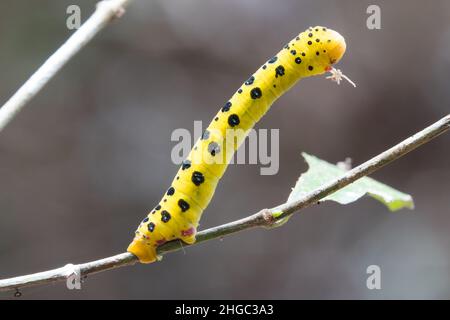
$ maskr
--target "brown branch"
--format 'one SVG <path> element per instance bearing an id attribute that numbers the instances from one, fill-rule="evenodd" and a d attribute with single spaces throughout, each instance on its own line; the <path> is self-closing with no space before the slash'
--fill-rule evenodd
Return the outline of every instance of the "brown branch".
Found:
<path id="1" fill-rule="evenodd" d="M 82 26 L 62 45 L 45 61 L 42 65 L 18 90 L 0 109 L 0 131 L 2 131 L 5 127 L 23 108 L 32 98 L 36 96 L 45 85 L 61 70 L 63 66 L 91 40 L 100 31 L 114 18 L 122 15 L 125 8 L 131 0 L 103 0 L 97 4 L 96 10 Z"/>
<path id="2" fill-rule="evenodd" d="M 197 241 L 194 245 L 214 239 L 221 238 L 228 235 L 258 227 L 272 227 L 277 226 L 279 222 L 290 216 L 295 212 L 305 208 L 334 192 L 343 188 L 353 182 L 376 171 L 389 163 L 398 159 L 411 151 L 435 138 L 450 128 L 450 115 L 448 115 L 426 128 L 364 163 L 347 172 L 340 178 L 332 181 L 311 192 L 298 200 L 283 204 L 271 209 L 264 209 L 257 213 L 242 219 L 202 231 L 197 234 Z M 76 271 L 83 277 L 96 273 L 134 264 L 138 262 L 137 258 L 129 253 L 123 253 L 111 257 L 77 265 L 68 265 L 64 267 L 43 272 L 7 279 L 0 281 L 0 291 L 16 290 L 27 287 L 46 284 L 65 280 Z M 190 246 L 177 241 L 171 241 L 158 248 L 158 253 L 161 255 Z"/>

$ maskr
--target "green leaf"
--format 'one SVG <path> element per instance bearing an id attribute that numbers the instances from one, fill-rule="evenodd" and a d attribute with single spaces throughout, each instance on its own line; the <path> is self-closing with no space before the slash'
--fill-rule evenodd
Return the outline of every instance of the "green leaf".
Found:
<path id="1" fill-rule="evenodd" d="M 392 212 L 404 208 L 414 209 L 414 203 L 412 197 L 393 188 L 368 177 L 364 177 L 322 199 L 321 201 L 330 200 L 335 201 L 341 204 L 348 204 L 357 200 L 366 194 L 386 205 Z M 346 172 L 344 169 L 313 156 L 303 152 L 302 154 L 309 167 L 308 171 L 302 174 L 299 178 L 288 199 L 288 201 L 296 200 L 327 183 L 340 177 Z"/>

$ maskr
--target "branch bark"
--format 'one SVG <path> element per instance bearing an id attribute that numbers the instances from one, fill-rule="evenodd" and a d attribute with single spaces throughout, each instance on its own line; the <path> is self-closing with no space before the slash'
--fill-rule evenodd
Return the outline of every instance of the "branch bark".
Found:
<path id="1" fill-rule="evenodd" d="M 18 90 L 0 109 L 0 133 L 6 126 L 23 108 L 55 75 L 58 71 L 96 35 L 100 31 L 115 17 L 120 17 L 131 0 L 103 0 L 97 4 L 96 10 L 88 19 L 63 45 L 58 48 L 56 52 L 47 59 L 44 63 Z"/>
<path id="2" fill-rule="evenodd" d="M 297 211 L 316 203 L 321 199 L 361 178 L 370 174 L 405 155 L 411 151 L 435 138 L 450 128 L 450 114 L 433 124 L 373 158 L 347 172 L 340 178 L 330 182 L 311 192 L 299 200 L 283 204 L 271 209 L 264 209 L 259 212 L 242 219 L 198 232 L 195 245 L 242 231 L 260 227 L 274 227 Z M 75 265 L 68 264 L 64 267 L 47 271 L 8 279 L 0 280 L 0 291 L 16 290 L 27 287 L 52 283 L 66 280 L 76 269 L 82 277 L 120 267 L 132 265 L 138 262 L 137 258 L 129 253 L 123 253 L 114 256 L 86 263 Z M 158 248 L 158 253 L 161 255 L 193 245 L 183 244 L 179 241 L 171 241 Z"/>

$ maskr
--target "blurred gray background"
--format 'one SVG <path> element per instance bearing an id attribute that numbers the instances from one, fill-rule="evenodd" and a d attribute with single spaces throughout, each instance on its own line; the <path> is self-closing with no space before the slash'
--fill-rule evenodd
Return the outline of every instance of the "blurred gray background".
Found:
<path id="1" fill-rule="evenodd" d="M 258 165 L 230 166 L 201 222 L 202 229 L 228 222 L 285 201 L 297 178 L 307 168 L 299 153 L 305 151 L 334 163 L 350 156 L 357 165 L 449 113 L 450 96 L 448 81 L 450 69 L 450 1 L 436 0 L 425 4 L 421 1 L 214 0 L 135 0 L 122 18 L 113 23 L 68 64 L 0 135 L 0 278 L 36 272 L 72 263 L 85 262 L 125 251 L 137 225 L 168 187 L 178 167 L 170 161 L 172 131 L 177 128 L 193 129 L 193 120 L 208 121 L 246 78 L 294 36 L 309 26 L 325 25 L 345 35 L 348 51 L 338 66 L 359 85 L 355 90 L 348 84 L 339 86 L 320 77 L 307 79 L 288 92 L 260 122 L 258 128 L 280 128 L 280 172 L 274 176 L 260 176 Z M 345 207 L 331 202 L 304 210 L 281 228 L 245 232 L 165 256 L 162 263 L 124 268 L 90 277 L 80 291 L 69 291 L 61 284 L 23 290 L 24 298 L 133 298 L 144 299 L 183 298 L 293 299 L 332 298 L 450 298 L 450 134 L 444 135 L 375 174 L 374 178 L 415 196 L 416 209 L 390 213 L 383 205 L 368 197 Z M 73 31 L 66 30 L 66 7 L 71 4 L 80 5 L 84 22 L 94 9 L 94 1 L 2 0 L 0 4 L 0 98 L 2 104 Z M 382 267 L 382 291 L 366 289 L 366 267 L 373 264 Z M 366 9 L 370 3 L 381 6 L 382 30 L 366 29 Z"/>

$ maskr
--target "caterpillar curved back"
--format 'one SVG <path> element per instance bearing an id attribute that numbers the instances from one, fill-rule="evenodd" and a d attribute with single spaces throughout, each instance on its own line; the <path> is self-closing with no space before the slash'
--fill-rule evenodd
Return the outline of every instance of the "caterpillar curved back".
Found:
<path id="1" fill-rule="evenodd" d="M 275 100 L 283 94 L 299 80 L 306 77 L 322 74 L 332 69 L 332 65 L 338 62 L 345 52 L 346 45 L 343 37 L 337 31 L 318 26 L 306 30 L 293 39 L 279 52 L 265 63 L 251 76 L 246 80 L 232 97 L 223 106 L 216 115 L 193 148 L 161 200 L 140 224 L 130 245 L 127 250 L 137 256 L 142 263 L 149 263 L 157 260 L 156 248 L 167 241 L 179 239 L 188 244 L 194 243 L 196 231 L 202 213 L 210 202 L 218 182 L 224 173 L 231 158 L 250 130 L 268 110 Z"/>

